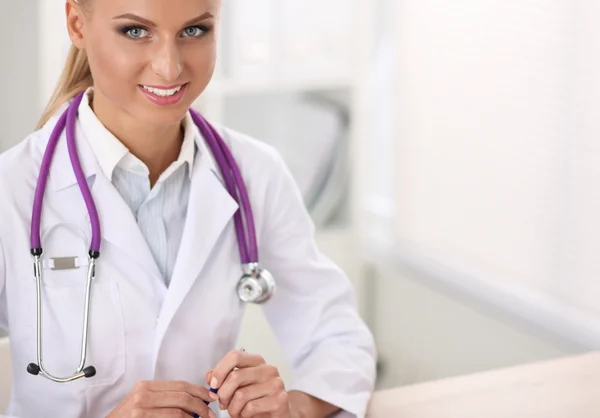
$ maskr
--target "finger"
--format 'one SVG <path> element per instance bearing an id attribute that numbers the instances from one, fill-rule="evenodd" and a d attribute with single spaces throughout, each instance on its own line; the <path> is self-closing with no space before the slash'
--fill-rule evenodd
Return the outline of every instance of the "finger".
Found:
<path id="1" fill-rule="evenodd" d="M 136 402 L 139 404 L 144 404 L 146 409 L 179 409 L 188 413 L 188 417 L 195 413 L 196 414 L 202 417 L 211 417 L 211 412 L 207 404 L 206 404 L 200 399 L 186 392 L 181 392 L 157 391 L 155 392 L 150 391 L 146 392 L 143 392 L 136 395 Z"/>
<path id="2" fill-rule="evenodd" d="M 287 392 L 281 392 L 276 395 L 253 400 L 247 403 L 238 416 L 230 415 L 234 418 L 256 418 L 259 416 L 265 415 L 270 417 L 274 416 L 275 417 L 286 416 L 286 414 L 289 410 L 289 401 Z"/>
<path id="3" fill-rule="evenodd" d="M 229 373 L 229 374 L 219 389 L 219 402 L 221 409 L 227 409 L 235 393 L 242 388 L 252 385 L 259 384 L 272 380 L 279 380 L 279 374 L 278 370 L 275 366 L 264 364 L 263 365 L 235 370 Z"/>
<path id="4" fill-rule="evenodd" d="M 206 374 L 206 376 L 205 377 L 208 385 L 211 380 L 213 375 L 213 371 L 211 370 L 209 370 Z M 209 391 L 215 394 L 217 394 L 217 389 L 210 387 Z"/>
<path id="5" fill-rule="evenodd" d="M 210 381 L 210 387 L 216 389 L 220 388 L 221 383 L 224 382 L 228 374 L 237 367 L 238 368 L 254 367 L 266 363 L 263 357 L 238 350 L 232 350 L 222 358 L 213 370 L 213 375 Z"/>
<path id="6" fill-rule="evenodd" d="M 205 418 L 217 418 L 213 411 L 209 411 L 208 415 L 193 414 L 187 411 L 182 410 L 177 408 L 162 408 L 158 409 L 146 409 L 142 410 L 141 416 L 145 418 L 188 418 L 192 417 Z"/>
<path id="7" fill-rule="evenodd" d="M 285 386 L 280 378 L 275 378 L 260 384 L 250 385 L 236 390 L 227 408 L 228 413 L 234 418 L 240 416 L 241 412 L 249 402 L 266 397 L 275 397 L 280 393 L 285 391 Z"/>
<path id="8" fill-rule="evenodd" d="M 148 392 L 181 392 L 186 393 L 198 399 L 210 402 L 216 401 L 219 396 L 211 392 L 206 388 L 202 386 L 183 381 L 146 381 L 144 382 L 139 382 L 136 388 L 139 393 Z M 146 407 L 146 404 L 141 406 Z"/>

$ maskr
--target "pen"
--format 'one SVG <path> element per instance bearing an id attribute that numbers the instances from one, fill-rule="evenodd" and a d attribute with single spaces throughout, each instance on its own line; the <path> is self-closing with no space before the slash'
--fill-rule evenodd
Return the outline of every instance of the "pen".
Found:
<path id="1" fill-rule="evenodd" d="M 217 389 L 211 388 L 209 388 L 210 391 L 216 394 L 217 393 Z M 193 418 L 200 418 L 198 414 L 194 413 L 192 415 Z M 210 402 L 203 400 L 203 402 L 207 405 L 211 404 L 210 403 Z"/>
<path id="2" fill-rule="evenodd" d="M 217 394 L 218 389 L 217 389 L 210 387 L 209 386 L 209 391 L 213 393 Z M 195 418 L 199 418 L 199 415 L 195 413 L 194 413 L 191 415 Z M 203 402 L 207 405 L 209 405 L 211 403 L 203 399 Z M 240 349 L 241 352 L 245 352 L 246 351 L 242 346 Z"/>

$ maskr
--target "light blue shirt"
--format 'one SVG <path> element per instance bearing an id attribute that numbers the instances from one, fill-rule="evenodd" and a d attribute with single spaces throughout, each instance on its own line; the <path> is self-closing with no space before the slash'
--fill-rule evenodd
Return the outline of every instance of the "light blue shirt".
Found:
<path id="1" fill-rule="evenodd" d="M 194 138 L 193 122 L 188 114 L 184 122 L 185 133 L 179 157 L 163 172 L 154 186 L 150 187 L 148 167 L 136 157 L 109 131 L 104 127 L 91 108 L 88 94 L 93 94 L 93 90 L 89 89 L 83 98 L 79 111 L 79 122 L 105 176 L 109 178 L 131 210 L 152 253 L 165 282 L 168 287 L 173 272 L 185 224 L 191 183 L 191 176 L 196 149 Z"/>

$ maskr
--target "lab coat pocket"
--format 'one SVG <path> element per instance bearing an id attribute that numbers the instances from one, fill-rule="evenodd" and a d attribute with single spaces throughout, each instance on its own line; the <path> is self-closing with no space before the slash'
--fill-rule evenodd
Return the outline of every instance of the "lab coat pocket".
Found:
<path id="1" fill-rule="evenodd" d="M 81 354 L 89 260 L 88 254 L 90 238 L 83 225 L 67 222 L 60 222 L 45 227 L 42 234 L 43 251 L 42 258 L 42 301 L 43 351 L 44 363 L 50 373 L 60 376 L 67 376 L 73 374 L 78 365 Z M 86 364 L 94 366 L 97 372 L 96 376 L 85 380 L 92 385 L 113 384 L 124 372 L 124 327 L 122 307 L 116 278 L 97 275 L 92 282 L 89 308 L 88 345 Z M 23 313 L 27 323 L 35 330 L 36 323 L 35 316 L 35 280 L 32 274 L 26 284 L 28 299 L 27 311 Z M 35 347 L 35 332 L 30 334 Z M 97 273 L 103 271 L 101 266 L 96 268 Z M 98 261 L 99 266 L 103 261 L 101 256 Z"/>
<path id="2" fill-rule="evenodd" d="M 124 328 L 118 288 L 116 282 L 99 280 L 93 283 L 91 294 L 88 336 L 88 346 L 85 366 L 95 366 L 96 375 L 89 378 L 82 378 L 69 383 L 57 383 L 40 376 L 34 376 L 26 373 L 26 365 L 31 362 L 37 363 L 36 348 L 36 294 L 35 281 L 28 279 L 21 281 L 21 310 L 14 312 L 20 317 L 14 321 L 20 325 L 13 331 L 11 327 L 11 338 L 16 338 L 15 343 L 19 348 L 14 360 L 22 367 L 19 381 L 20 402 L 38 404 L 41 393 L 47 401 L 39 406 L 49 413 L 43 416 L 60 416 L 56 411 L 52 412 L 51 406 L 68 405 L 77 406 L 78 413 L 67 413 L 63 416 L 84 416 L 83 412 L 89 405 L 85 394 L 91 390 L 107 390 L 123 377 L 125 370 Z M 82 335 L 84 320 L 85 294 L 85 284 L 79 286 L 43 287 L 42 300 L 42 345 L 43 365 L 48 372 L 57 377 L 66 377 L 74 374 L 81 360 Z"/>
<path id="3" fill-rule="evenodd" d="M 79 286 L 47 287 L 42 288 L 42 352 L 44 365 L 48 372 L 58 377 L 70 376 L 75 372 L 81 359 L 84 322 L 86 288 L 84 283 Z M 90 298 L 87 353 L 85 365 L 96 367 L 96 376 L 84 380 L 89 385 L 107 385 L 112 384 L 123 375 L 125 367 L 124 360 L 124 323 L 117 283 L 110 281 L 93 281 Z M 23 347 L 28 354 L 30 362 L 36 362 L 36 315 L 35 283 L 29 280 L 21 291 L 30 294 L 27 305 L 21 312 L 19 323 L 26 325 L 18 331 Z"/>
<path id="4" fill-rule="evenodd" d="M 48 229 L 44 235 L 44 253 L 42 257 L 42 351 L 44 368 L 55 377 L 65 377 L 74 374 L 81 360 L 86 300 L 88 266 L 86 238 L 81 236 L 81 230 L 72 225 L 62 224 Z M 125 373 L 125 337 L 122 307 L 116 278 L 97 275 L 92 282 L 90 296 L 87 352 L 85 366 L 95 366 L 96 375 L 67 384 L 58 384 L 38 376 L 33 377 L 31 384 L 59 398 L 84 387 L 113 384 Z M 14 333 L 24 350 L 22 354 L 26 362 L 37 362 L 36 357 L 36 280 L 31 273 L 20 280 L 18 312 L 14 321 L 20 325 Z M 103 262 L 100 256 L 98 264 Z"/>

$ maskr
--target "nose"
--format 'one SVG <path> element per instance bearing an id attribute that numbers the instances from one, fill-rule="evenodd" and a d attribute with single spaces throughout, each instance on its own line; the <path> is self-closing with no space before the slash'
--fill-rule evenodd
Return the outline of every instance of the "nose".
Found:
<path id="1" fill-rule="evenodd" d="M 152 70 L 158 75 L 166 81 L 176 81 L 182 71 L 182 66 L 180 54 L 176 44 L 169 42 L 165 42 L 161 45 L 160 45 L 152 62 Z"/>

